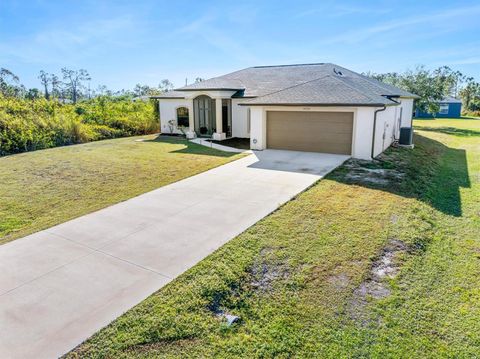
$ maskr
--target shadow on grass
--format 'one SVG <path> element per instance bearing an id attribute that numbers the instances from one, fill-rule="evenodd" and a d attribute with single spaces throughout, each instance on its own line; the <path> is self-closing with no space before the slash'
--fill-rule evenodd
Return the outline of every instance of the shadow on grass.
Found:
<path id="1" fill-rule="evenodd" d="M 452 127 L 422 127 L 424 126 L 418 127 L 414 126 L 415 129 L 422 131 L 437 132 L 446 134 L 451 135 L 460 136 L 464 136 L 468 137 L 473 136 L 480 136 L 480 131 L 471 130 Z"/>
<path id="2" fill-rule="evenodd" d="M 143 142 L 158 143 L 163 143 L 180 144 L 184 146 L 183 148 L 170 151 L 170 153 L 179 153 L 186 154 L 203 155 L 221 157 L 229 158 L 236 155 L 238 153 L 230 152 L 226 152 L 211 148 L 201 145 L 189 141 L 183 137 L 179 136 L 173 136 L 159 135 L 155 138 L 150 140 L 146 140 Z"/>
<path id="3" fill-rule="evenodd" d="M 415 148 L 411 150 L 403 148 L 391 148 L 386 151 L 374 161 L 368 161 L 351 160 L 328 177 L 328 178 L 344 183 L 357 185 L 389 192 L 405 197 L 418 199 L 427 203 L 434 208 L 445 214 L 458 217 L 462 215 L 462 207 L 460 189 L 470 187 L 466 154 L 465 150 L 447 147 L 442 143 L 415 133 Z"/>

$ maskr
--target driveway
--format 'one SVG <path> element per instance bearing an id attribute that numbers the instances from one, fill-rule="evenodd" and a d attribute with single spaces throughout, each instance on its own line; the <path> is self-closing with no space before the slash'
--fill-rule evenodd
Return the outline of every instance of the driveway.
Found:
<path id="1" fill-rule="evenodd" d="M 2 358 L 54 358 L 66 353 L 84 340 L 208 255 L 344 162 L 349 156 L 274 150 L 265 150 L 118 204 L 0 246 L 0 352 Z"/>

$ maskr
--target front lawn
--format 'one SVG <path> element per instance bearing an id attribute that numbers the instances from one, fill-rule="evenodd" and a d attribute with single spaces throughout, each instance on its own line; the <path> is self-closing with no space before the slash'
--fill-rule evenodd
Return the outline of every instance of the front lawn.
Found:
<path id="1" fill-rule="evenodd" d="M 3 157 L 0 157 L 0 244 L 52 226 L 127 199 L 239 158 L 239 155 L 219 151 L 195 144 L 179 138 L 150 135 L 95 142 L 81 145 L 62 147 Z"/>
<path id="2" fill-rule="evenodd" d="M 257 357 L 340 358 L 364 357 L 401 358 L 476 357 L 480 347 L 480 185 L 480 135 L 444 130 L 451 127 L 475 132 L 480 121 L 463 121 L 460 127 L 456 121 L 434 122 L 416 121 L 415 149 L 390 149 L 376 162 L 351 161 L 258 223 L 102 330 L 72 352 L 69 357 L 95 358 L 206 357 Z M 223 312 L 239 315 L 241 321 L 229 327 L 218 313 Z"/>

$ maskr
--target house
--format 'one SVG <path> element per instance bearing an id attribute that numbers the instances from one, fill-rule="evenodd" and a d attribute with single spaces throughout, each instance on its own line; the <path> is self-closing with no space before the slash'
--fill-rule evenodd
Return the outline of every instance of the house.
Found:
<path id="1" fill-rule="evenodd" d="M 461 110 L 462 104 L 461 100 L 457 99 L 453 97 L 446 97 L 438 102 L 439 106 L 439 112 L 432 114 L 419 110 L 421 109 L 416 109 L 415 113 L 415 117 L 422 118 L 461 118 Z"/>
<path id="2" fill-rule="evenodd" d="M 186 133 L 188 138 L 201 136 L 221 140 L 232 137 L 249 138 L 251 150 L 277 149 L 344 154 L 361 159 L 370 159 L 380 154 L 398 138 L 400 127 L 412 127 L 413 100 L 418 96 L 330 63 L 308 64 L 252 67 L 182 87 L 155 97 L 159 99 L 160 124 L 162 133 Z"/>

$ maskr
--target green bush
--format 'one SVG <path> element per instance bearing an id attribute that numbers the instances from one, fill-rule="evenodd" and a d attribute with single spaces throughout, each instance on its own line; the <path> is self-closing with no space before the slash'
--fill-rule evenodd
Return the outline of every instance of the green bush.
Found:
<path id="1" fill-rule="evenodd" d="M 27 100 L 12 98 L 5 98 L 0 95 L 0 156 L 16 153 L 59 146 L 120 137 L 155 133 L 159 131 L 158 120 L 155 110 L 155 102 L 134 102 L 128 99 L 119 99 L 103 96 L 74 105 L 70 104 L 62 104 L 55 100 L 48 101 L 44 99 Z"/>

